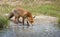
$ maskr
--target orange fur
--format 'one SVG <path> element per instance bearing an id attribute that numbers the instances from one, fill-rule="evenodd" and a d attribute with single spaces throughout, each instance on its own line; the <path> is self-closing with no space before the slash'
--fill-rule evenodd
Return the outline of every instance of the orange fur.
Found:
<path id="1" fill-rule="evenodd" d="M 15 16 L 15 22 L 18 22 L 20 17 L 22 17 L 22 23 L 24 25 L 24 20 L 27 19 L 27 24 L 28 24 L 28 21 L 32 24 L 34 22 L 34 20 L 31 13 L 28 11 L 22 8 L 19 7 L 18 8 L 16 8 L 12 11 L 9 17 L 9 20 L 12 17 L 12 15 Z M 11 15 L 11 14 L 13 14 Z M 10 17 L 11 16 L 11 17 Z"/>

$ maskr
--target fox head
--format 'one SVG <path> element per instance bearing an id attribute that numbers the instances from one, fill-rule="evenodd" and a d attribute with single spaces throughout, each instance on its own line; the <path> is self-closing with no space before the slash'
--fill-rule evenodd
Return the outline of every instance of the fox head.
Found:
<path id="1" fill-rule="evenodd" d="M 31 24 L 35 23 L 34 22 L 34 20 L 35 16 L 33 17 L 29 17 L 28 19 Z"/>

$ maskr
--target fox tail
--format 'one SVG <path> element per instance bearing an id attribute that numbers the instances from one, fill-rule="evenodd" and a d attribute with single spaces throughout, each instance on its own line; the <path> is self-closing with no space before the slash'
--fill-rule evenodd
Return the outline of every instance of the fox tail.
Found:
<path id="1" fill-rule="evenodd" d="M 9 20 L 15 15 L 13 13 L 10 13 L 8 18 Z"/>

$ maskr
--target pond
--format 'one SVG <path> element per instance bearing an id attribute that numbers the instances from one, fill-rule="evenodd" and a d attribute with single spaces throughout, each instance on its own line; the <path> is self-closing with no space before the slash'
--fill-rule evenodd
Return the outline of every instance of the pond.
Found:
<path id="1" fill-rule="evenodd" d="M 26 26 L 24 26 L 19 23 L 20 24 L 15 24 L 12 22 L 10 22 L 10 27 L 6 29 L 1 30 L 0 33 L 0 37 L 60 37 L 60 29 L 56 26 L 57 24 L 56 23 L 51 21 L 50 19 L 50 21 L 48 20 L 42 21 L 43 19 L 42 20 L 36 19 L 36 21 L 34 25 L 33 26 L 29 26 L 29 27 L 25 25 Z"/>

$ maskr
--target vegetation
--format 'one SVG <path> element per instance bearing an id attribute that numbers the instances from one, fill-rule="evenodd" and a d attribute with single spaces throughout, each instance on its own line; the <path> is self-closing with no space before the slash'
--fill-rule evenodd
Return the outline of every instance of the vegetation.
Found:
<path id="1" fill-rule="evenodd" d="M 8 22 L 7 18 L 5 18 L 1 16 L 0 17 L 0 29 L 5 28 L 8 26 Z"/>
<path id="2" fill-rule="evenodd" d="M 10 2 L 11 4 L 7 3 L 7 1 L 3 1 L 3 2 L 6 2 L 0 6 L 0 12 L 2 14 L 8 13 L 11 12 L 12 9 L 16 7 L 22 7 L 30 11 L 31 12 L 35 15 L 40 15 L 40 14 L 49 15 L 50 16 L 58 17 L 59 19 L 58 22 L 60 24 L 60 3 L 59 0 L 56 1 L 54 0 L 53 2 L 52 0 L 49 0 L 50 2 L 49 3 L 45 3 L 45 1 L 47 1 L 47 0 L 45 0 L 42 2 L 38 0 L 33 0 L 33 1 L 32 0 L 30 1 L 29 0 L 21 0 L 21 2 L 18 1 L 18 3 L 16 4 Z M 1 20 L 0 20 L 0 23 L 3 23 L 4 22 L 4 24 L 3 24 L 4 25 L 4 24 L 7 24 L 8 20 L 2 17 L 2 18 L 0 18 Z M 16 3 L 16 0 L 14 1 Z M 11 4 L 13 4 L 12 6 Z M 12 1 L 12 0 L 11 0 Z M 9 2 L 9 1 L 8 1 Z M 40 2 L 41 2 L 41 3 Z M 21 4 L 22 3 L 22 4 Z M 4 19 L 4 20 L 3 20 Z M 1 21 L 2 20 L 2 21 Z"/>

